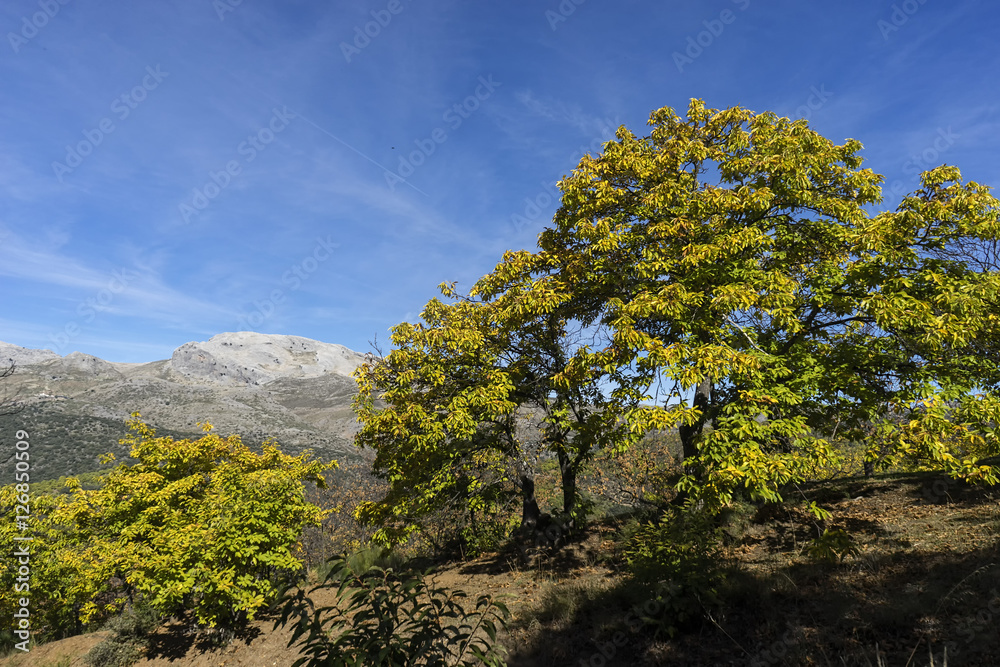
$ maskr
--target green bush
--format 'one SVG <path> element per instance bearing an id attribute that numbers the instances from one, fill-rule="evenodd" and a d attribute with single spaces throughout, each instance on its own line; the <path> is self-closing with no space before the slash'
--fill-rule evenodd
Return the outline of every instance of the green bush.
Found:
<path id="1" fill-rule="evenodd" d="M 714 516 L 704 512 L 679 510 L 670 510 L 657 521 L 642 525 L 629 542 L 625 550 L 625 557 L 634 576 L 640 581 L 649 585 L 654 592 L 652 600 L 655 611 L 643 619 L 656 628 L 656 633 L 665 632 L 672 637 L 684 626 L 703 616 L 704 612 L 719 605 L 718 587 L 726 577 L 722 568 L 721 535 Z"/>
<path id="2" fill-rule="evenodd" d="M 852 537 L 842 529 L 825 529 L 822 535 L 812 540 L 805 548 L 806 554 L 814 560 L 831 564 L 842 562 L 848 555 L 857 556 L 860 552 Z"/>
<path id="3" fill-rule="evenodd" d="M 144 650 L 147 645 L 149 634 L 157 628 L 160 622 L 160 617 L 152 608 L 146 605 L 130 607 L 107 623 L 105 628 L 113 633 L 106 639 L 92 648 L 84 658 L 86 663 L 92 667 L 129 667 L 143 657 Z"/>
<path id="4" fill-rule="evenodd" d="M 93 647 L 85 656 L 86 663 L 92 667 L 130 667 L 140 660 L 144 656 L 141 648 L 132 643 L 119 641 L 114 637 L 110 637 Z"/>
<path id="5" fill-rule="evenodd" d="M 297 544 L 305 526 L 318 525 L 328 512 L 305 500 L 304 482 L 322 484 L 322 473 L 337 465 L 312 459 L 307 453 L 294 458 L 281 452 L 274 443 L 266 443 L 261 454 L 254 453 L 236 436 L 222 438 L 209 432 L 195 441 L 160 437 L 136 416 L 129 422 L 132 430 L 122 443 L 128 445 L 135 464 L 119 464 L 102 474 L 103 485 L 87 491 L 76 478 L 69 478 L 60 493 L 36 494 L 31 487 L 30 543 L 22 541 L 24 530 L 13 520 L 0 523 L 0 552 L 20 558 L 30 555 L 31 629 L 37 640 L 52 640 L 76 634 L 118 613 L 127 601 L 140 597 L 166 616 L 190 614 L 198 625 L 237 630 L 276 597 L 279 576 L 303 569 Z M 12 618 L 26 582 L 18 582 L 18 567 L 0 569 L 0 617 Z M 27 483 L 0 487 L 0 516 L 29 503 Z"/>
<path id="6" fill-rule="evenodd" d="M 478 597 L 474 611 L 467 611 L 461 602 L 466 593 L 430 586 L 420 573 L 403 573 L 374 566 L 360 574 L 355 572 L 347 556 L 332 558 L 326 579 L 308 593 L 302 589 L 285 591 L 281 601 L 283 611 L 274 626 L 294 625 L 289 647 L 300 643 L 303 655 L 292 667 L 344 667 L 362 665 L 369 667 L 469 667 L 482 664 L 497 667 L 505 666 L 496 637 L 498 628 L 506 628 L 509 613 L 505 606 L 486 595 Z M 338 602 L 332 606 L 315 608 L 310 595 L 321 589 L 335 589 Z"/>
<path id="7" fill-rule="evenodd" d="M 474 558 L 486 553 L 499 552 L 521 524 L 519 515 L 496 512 L 483 515 L 462 525 L 459 534 L 461 552 L 465 557 Z"/>
<path id="8" fill-rule="evenodd" d="M 376 546 L 370 546 L 356 551 L 347 556 L 347 562 L 351 572 L 357 576 L 363 575 L 374 567 L 398 569 L 403 563 L 402 557 L 396 552 L 384 547 Z M 323 578 L 327 577 L 336 563 L 335 559 L 326 562 L 323 567 Z"/>

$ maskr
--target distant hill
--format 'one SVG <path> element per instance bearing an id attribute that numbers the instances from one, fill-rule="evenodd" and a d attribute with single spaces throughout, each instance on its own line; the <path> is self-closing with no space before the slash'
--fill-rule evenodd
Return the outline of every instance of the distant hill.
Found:
<path id="1" fill-rule="evenodd" d="M 33 482 L 100 469 L 97 457 L 112 450 L 121 458 L 126 452 L 117 442 L 125 433 L 125 418 L 136 411 L 162 435 L 201 437 L 200 422 L 211 422 L 222 436 L 237 432 L 250 445 L 274 436 L 285 451 L 296 453 L 309 447 L 325 458 L 357 457 L 351 439 L 357 427 L 350 405 L 356 387 L 350 373 L 362 363 L 364 356 L 343 346 L 294 336 L 239 332 L 219 334 L 204 342 L 189 342 L 176 349 L 170 359 L 140 364 L 115 363 L 77 352 L 62 357 L 49 350 L 34 350 L 0 342 L 0 364 L 16 363 L 17 373 L 3 381 L 7 392 L 18 395 L 26 408 L 18 414 L 0 417 L 0 441 L 5 447 L 20 428 L 30 433 Z M 13 481 L 13 461 L 0 461 L 0 484 Z"/>

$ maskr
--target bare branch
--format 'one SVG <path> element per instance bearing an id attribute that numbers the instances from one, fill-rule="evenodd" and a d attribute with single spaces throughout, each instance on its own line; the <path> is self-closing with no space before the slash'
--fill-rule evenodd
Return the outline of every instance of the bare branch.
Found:
<path id="1" fill-rule="evenodd" d="M 16 414 L 20 412 L 24 409 L 24 404 L 19 398 L 19 392 L 11 395 L 5 389 L 0 397 L 0 416 Z M 6 379 L 12 377 L 16 370 L 16 364 L 13 360 L 9 360 L 9 365 L 0 371 L 0 380 Z"/>

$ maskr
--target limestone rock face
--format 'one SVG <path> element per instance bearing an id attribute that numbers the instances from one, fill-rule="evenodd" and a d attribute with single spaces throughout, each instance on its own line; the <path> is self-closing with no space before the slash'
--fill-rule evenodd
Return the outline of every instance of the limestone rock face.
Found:
<path id="1" fill-rule="evenodd" d="M 22 347 L 4 342 L 0 342 L 0 366 L 7 367 L 12 361 L 18 366 L 24 366 L 36 364 L 55 359 L 59 359 L 61 356 L 50 350 L 44 349 L 31 349 Z"/>
<path id="2" fill-rule="evenodd" d="M 74 352 L 67 355 L 61 359 L 61 365 L 69 369 L 75 370 L 96 378 L 107 379 L 116 379 L 121 377 L 121 374 L 116 370 L 112 364 L 94 356 L 78 352 Z"/>
<path id="3" fill-rule="evenodd" d="M 176 349 L 170 361 L 170 369 L 184 376 L 225 385 L 263 385 L 278 379 L 297 379 L 314 378 L 332 374 L 348 377 L 363 362 L 363 356 L 341 345 L 321 342 L 297 336 L 262 334 L 251 332 L 221 333 L 204 342 L 189 342 Z"/>

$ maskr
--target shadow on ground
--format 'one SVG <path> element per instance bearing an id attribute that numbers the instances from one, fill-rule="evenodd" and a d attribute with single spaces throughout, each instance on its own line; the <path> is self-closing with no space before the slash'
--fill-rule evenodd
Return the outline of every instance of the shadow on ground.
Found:
<path id="1" fill-rule="evenodd" d="M 180 622 L 173 622 L 161 626 L 156 633 L 150 635 L 146 655 L 149 660 L 161 658 L 172 661 L 182 660 L 193 652 L 198 653 L 208 653 L 219 648 L 227 643 L 224 639 L 230 639 L 221 632 L 193 631 L 190 625 Z M 231 643 L 249 645 L 264 633 L 256 626 L 248 626 L 231 635 L 232 639 Z"/>
<path id="2" fill-rule="evenodd" d="M 571 583 L 550 592 L 534 612 L 520 619 L 511 634 L 510 667 L 553 666 L 728 665 L 875 665 L 876 649 L 887 666 L 927 667 L 930 648 L 939 667 L 946 647 L 950 666 L 995 666 L 1000 652 L 1000 542 L 996 522 L 986 518 L 997 505 L 992 492 L 931 483 L 929 489 L 948 490 L 950 502 L 925 499 L 925 479 L 856 484 L 847 494 L 833 492 L 834 525 L 846 527 L 857 541 L 866 545 L 861 553 L 835 565 L 811 562 L 801 555 L 803 540 L 816 536 L 813 525 L 773 519 L 752 542 L 764 553 L 781 555 L 768 561 L 718 563 L 725 576 L 717 587 L 718 602 L 693 598 L 691 618 L 675 618 L 669 604 L 650 602 L 651 589 L 626 580 L 611 588 L 574 588 Z M 903 529 L 916 531 L 915 511 L 925 512 L 939 533 L 911 541 L 901 538 Z M 950 542 L 959 531 L 977 530 L 983 537 L 978 548 L 959 548 Z M 675 636 L 656 634 L 649 620 L 680 629 Z M 798 542 L 799 552 L 788 549 L 791 542 Z"/>

